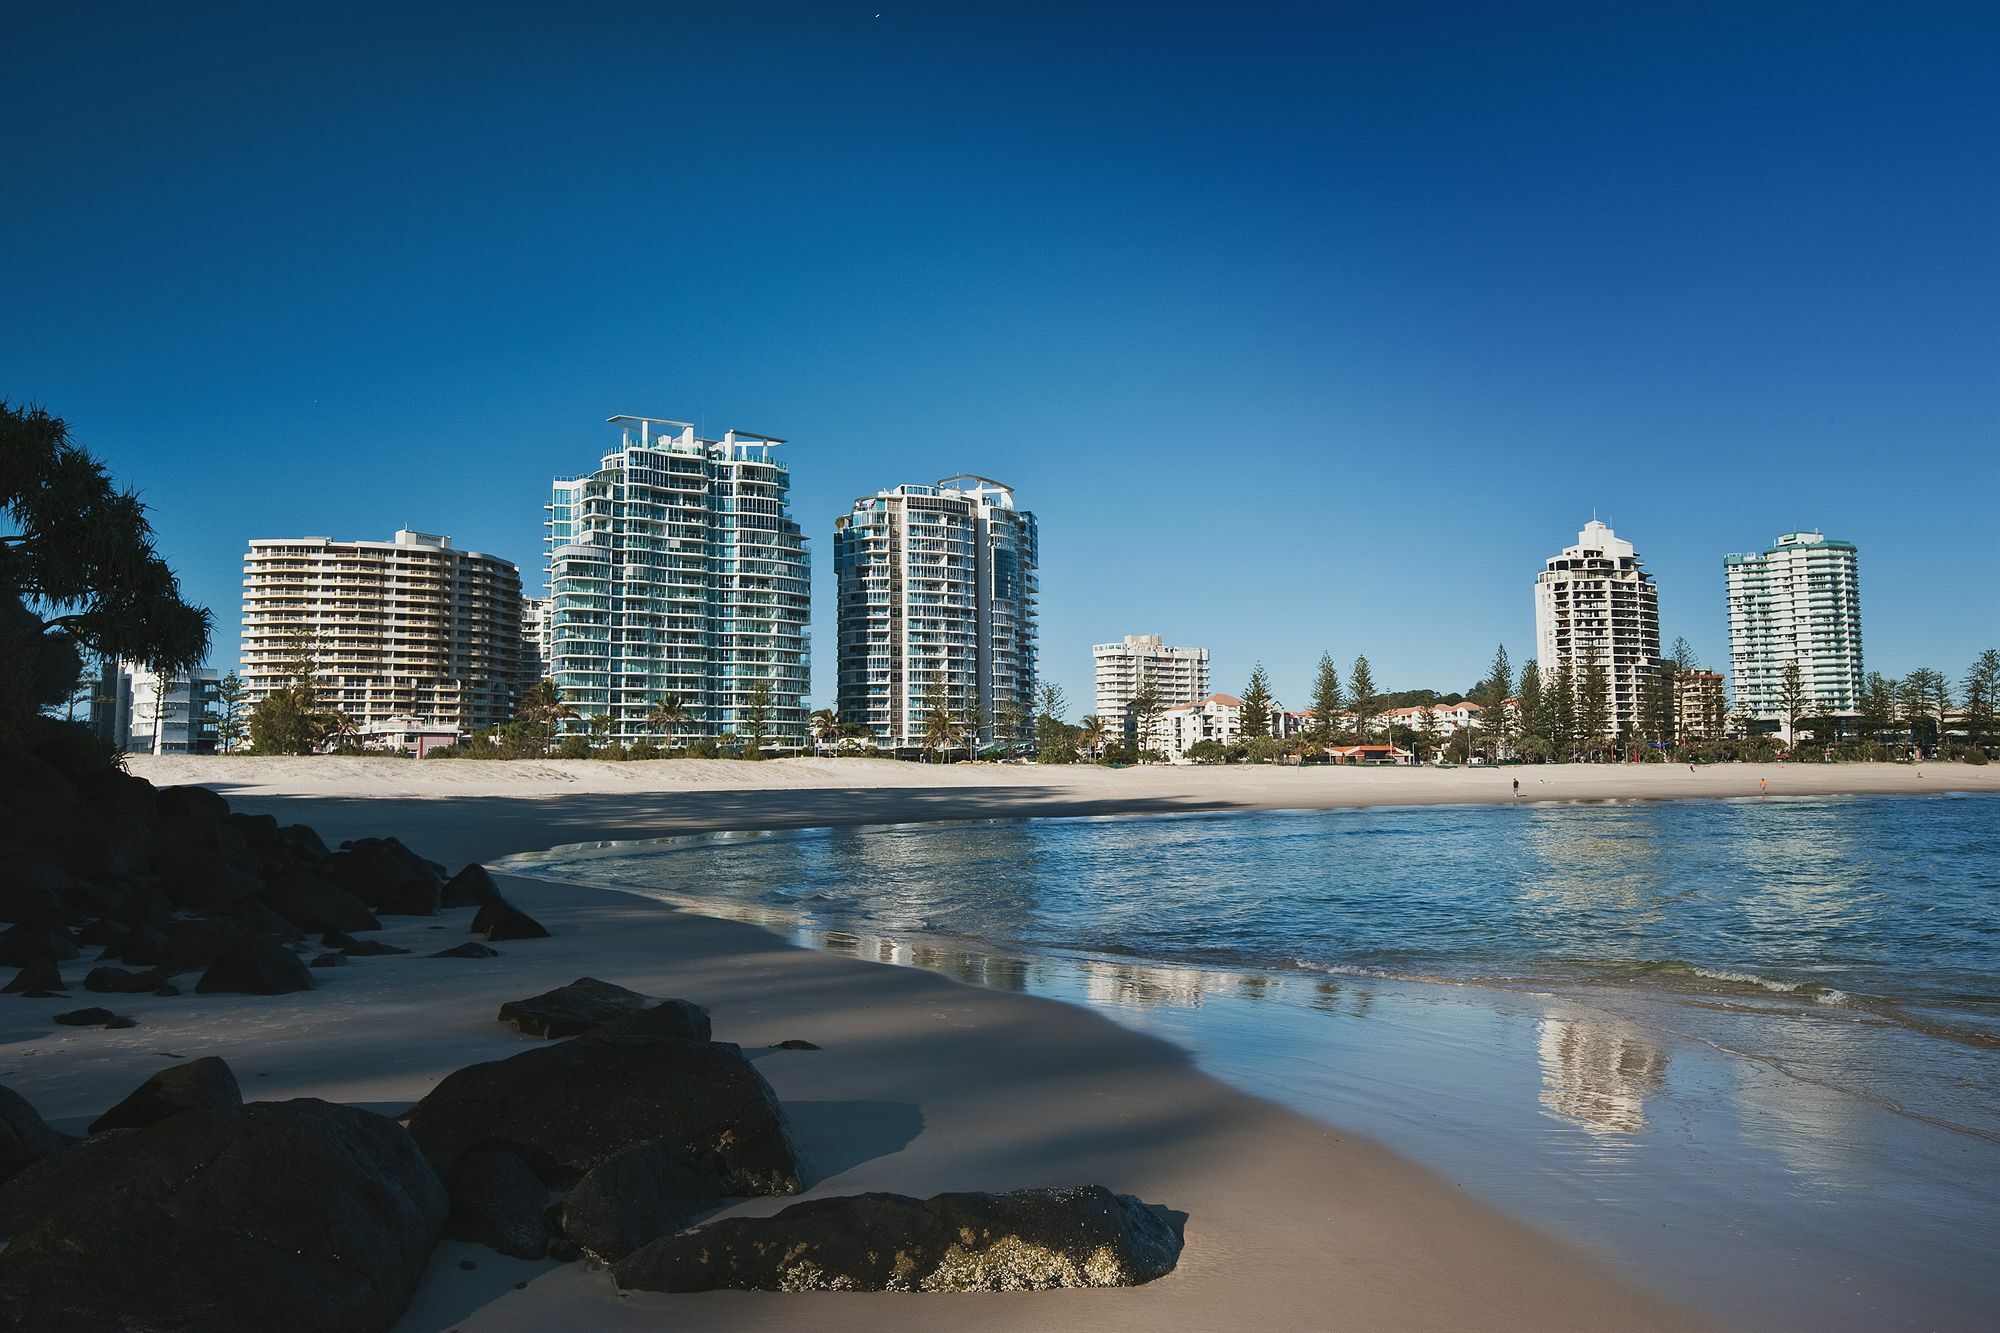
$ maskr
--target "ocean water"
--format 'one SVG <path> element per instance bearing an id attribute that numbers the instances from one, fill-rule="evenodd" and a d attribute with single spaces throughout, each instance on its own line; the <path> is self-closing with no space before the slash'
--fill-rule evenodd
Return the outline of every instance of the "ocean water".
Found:
<path id="1" fill-rule="evenodd" d="M 605 885 L 775 927 L 810 945 L 1072 1000 L 1180 1042 L 1217 1075 L 1399 1148 L 1497 1203 L 1742 1326 L 1981 1328 L 2000 1314 L 2000 1060 L 2000 797 L 1938 796 L 1468 807 L 977 822 L 722 835 L 564 849 L 516 860 L 508 870 Z"/>

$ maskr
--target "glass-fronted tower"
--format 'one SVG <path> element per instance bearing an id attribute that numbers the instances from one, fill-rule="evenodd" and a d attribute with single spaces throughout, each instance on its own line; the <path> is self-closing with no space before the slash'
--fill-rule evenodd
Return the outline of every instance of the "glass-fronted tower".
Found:
<path id="1" fill-rule="evenodd" d="M 752 735 L 759 727 L 758 685 L 768 686 L 761 727 L 767 744 L 801 746 L 805 743 L 809 655 L 809 573 L 804 536 L 788 510 L 789 471 L 771 456 L 780 439 L 732 429 L 719 440 L 700 439 L 689 423 L 616 415 L 621 440 L 591 475 L 555 480 L 547 513 L 549 673 L 567 703 L 583 718 L 609 713 L 612 737 L 625 743 Z M 648 718 L 662 697 L 676 697 L 686 718 L 670 725 Z"/>
<path id="2" fill-rule="evenodd" d="M 1032 512 L 1016 509 L 1012 488 L 986 478 L 963 474 L 931 485 L 904 485 L 856 500 L 852 512 L 835 521 L 835 559 L 838 589 L 838 711 L 841 721 L 865 727 L 878 746 L 903 750 L 923 748 L 932 714 L 941 703 L 981 746 L 1025 744 L 1032 736 L 1036 681 L 1037 526 Z"/>
<path id="3" fill-rule="evenodd" d="M 1784 686 L 1787 667 L 1796 660 L 1806 707 L 1849 715 L 1858 711 L 1863 682 L 1857 547 L 1853 543 L 1827 539 L 1819 530 L 1786 533 L 1762 553 L 1725 556 L 1732 670 L 1738 710 L 1759 721 L 1785 718 Z"/>

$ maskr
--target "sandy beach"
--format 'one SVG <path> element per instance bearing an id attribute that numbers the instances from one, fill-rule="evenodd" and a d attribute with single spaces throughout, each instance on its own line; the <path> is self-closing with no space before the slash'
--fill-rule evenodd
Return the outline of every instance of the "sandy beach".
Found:
<path id="1" fill-rule="evenodd" d="M 785 1102 L 807 1164 L 808 1195 L 1100 1183 L 1186 1213 L 1187 1250 L 1173 1275 L 1135 1290 L 932 1297 L 828 1295 L 621 1296 L 590 1266 L 524 1262 L 447 1242 L 402 1329 L 902 1327 L 1139 1329 L 1164 1327 L 1673 1328 L 1700 1326 L 1696 1316 L 1380 1146 L 1231 1088 L 1199 1071 L 1183 1050 L 1073 1006 L 793 947 L 766 931 L 600 890 L 511 878 L 504 886 L 555 938 L 505 945 L 498 960 L 365 959 L 329 973 L 316 991 L 279 997 L 131 997 L 132 1031 L 51 1032 L 41 1011 L 17 1004 L 0 1012 L 0 1056 L 9 1080 L 59 1128 L 74 1131 L 174 1056 L 224 1055 L 253 1099 L 316 1096 L 398 1113 L 459 1066 L 516 1052 L 525 1040 L 493 1020 L 498 1004 L 588 975 L 710 1007 L 718 1039 L 742 1043 Z M 241 808 L 312 824 L 329 839 L 394 832 L 425 855 L 454 864 L 564 844 L 694 831 L 1010 816 L 1480 802 L 1666 799 L 1822 793 L 2000 791 L 2000 769 L 1878 766 L 1467 770 L 1049 769 L 813 760 L 764 763 L 466 763 L 231 758 L 134 760 L 133 770 L 157 783 L 203 782 Z M 441 922 L 394 917 L 384 939 L 433 948 L 463 937 L 462 912 Z M 819 1053 L 760 1050 L 790 1037 L 820 1043 Z M 787 1200 L 738 1203 L 730 1213 L 772 1212 Z"/>

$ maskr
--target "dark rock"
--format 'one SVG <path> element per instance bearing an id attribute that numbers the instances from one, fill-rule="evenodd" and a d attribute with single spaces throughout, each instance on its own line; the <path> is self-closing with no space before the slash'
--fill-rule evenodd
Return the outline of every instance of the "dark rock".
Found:
<path id="1" fill-rule="evenodd" d="M 227 822 L 239 833 L 248 849 L 263 849 L 277 846 L 279 826 L 275 817 L 268 814 L 237 813 L 227 814 Z"/>
<path id="2" fill-rule="evenodd" d="M 231 943 L 200 978 L 195 989 L 198 994 L 233 993 L 273 995 L 311 989 L 313 984 L 306 966 L 296 956 L 273 941 L 260 937 L 246 937 Z"/>
<path id="3" fill-rule="evenodd" d="M 521 1155 L 546 1183 L 560 1188 L 632 1144 L 661 1138 L 683 1146 L 732 1195 L 788 1194 L 798 1190 L 798 1164 L 777 1099 L 768 1085 L 735 1045 L 658 1037 L 581 1037 L 528 1050 L 501 1061 L 468 1066 L 449 1075 L 406 1116 L 410 1130 L 433 1162 L 445 1167 L 471 1149 L 503 1146 Z"/>
<path id="4" fill-rule="evenodd" d="M 181 992 L 178 986 L 172 983 L 165 983 L 154 990 L 153 995 L 161 997 L 172 997 L 179 996 Z"/>
<path id="5" fill-rule="evenodd" d="M 0 1183 L 4 1183 L 29 1166 L 53 1156 L 75 1142 L 72 1138 L 49 1127 L 26 1099 L 10 1089 L 0 1085 Z"/>
<path id="6" fill-rule="evenodd" d="M 666 1036 L 706 1042 L 713 1037 L 709 1012 L 703 1007 L 681 999 L 669 999 L 646 1009 L 620 1015 L 590 1028 L 585 1035 L 594 1036 Z"/>
<path id="7" fill-rule="evenodd" d="M 25 967 L 31 963 L 43 961 L 60 962 L 78 957 L 79 950 L 71 934 L 66 928 L 55 925 L 29 925 L 17 924 L 0 933 L 0 966 Z"/>
<path id="8" fill-rule="evenodd" d="M 78 792 L 72 781 L 46 760 L 26 749 L 10 748 L 0 758 L 0 805 L 22 812 L 45 812 L 70 809 L 78 804 Z"/>
<path id="9" fill-rule="evenodd" d="M 470 942 L 432 953 L 427 957 L 436 958 L 486 959 L 500 956 L 500 952 L 482 944 Z"/>
<path id="10" fill-rule="evenodd" d="M 442 906 L 449 908 L 472 906 L 483 906 L 489 903 L 503 901 L 499 889 L 483 866 L 473 863 L 466 866 L 444 883 L 442 891 Z"/>
<path id="11" fill-rule="evenodd" d="M 98 1006 L 53 1015 L 53 1021 L 59 1025 L 83 1027 L 92 1026 L 104 1026 L 119 1017 L 108 1010 Z"/>
<path id="12" fill-rule="evenodd" d="M 74 931 L 76 942 L 82 947 L 100 947 L 115 951 L 121 948 L 126 937 L 131 933 L 129 929 L 110 920 L 98 919 L 88 922 Z"/>
<path id="13" fill-rule="evenodd" d="M 382 915 L 436 916 L 440 909 L 440 888 L 436 883 L 412 882 L 378 893 L 372 901 L 373 908 Z"/>
<path id="14" fill-rule="evenodd" d="M 632 1145 L 593 1168 L 573 1187 L 562 1204 L 560 1225 L 564 1235 L 591 1255 L 606 1262 L 616 1262 L 649 1242 L 682 1230 L 700 1214 L 717 1206 L 722 1201 L 715 1178 L 681 1145 L 661 1140 Z"/>
<path id="15" fill-rule="evenodd" d="M 345 1333 L 349 1330 L 388 1330 L 408 1304 L 442 1230 L 448 1204 L 441 1184 L 401 1128 L 371 1113 L 308 1099 L 184 1112 L 142 1129 L 105 1136 L 27 1172 L 20 1181 L 48 1205 L 19 1228 L 0 1260 L 0 1326 L 66 1333 L 109 1329 L 200 1330 L 204 1333 Z M 14 1191 L 0 1187 L 0 1216 Z"/>
<path id="16" fill-rule="evenodd" d="M 287 941 L 297 941 L 303 939 L 302 932 L 259 900 L 252 898 L 238 902 L 230 911 L 230 915 L 241 922 L 253 932 Z"/>
<path id="17" fill-rule="evenodd" d="M 237 1108 L 243 1103 L 238 1083 L 225 1061 L 218 1057 L 205 1057 L 163 1069 L 146 1080 L 136 1090 L 93 1122 L 87 1130 L 92 1136 L 109 1130 L 141 1128 L 189 1110 Z"/>
<path id="18" fill-rule="evenodd" d="M 545 927 L 503 899 L 496 899 L 479 907 L 471 926 L 472 933 L 481 935 L 493 942 L 528 939 L 546 938 L 550 935 Z"/>
<path id="19" fill-rule="evenodd" d="M 515 1258 L 540 1259 L 546 1254 L 549 1237 L 545 1221 L 549 1191 L 519 1155 L 500 1150 L 463 1153 L 443 1174 L 452 1206 L 445 1233 L 452 1239 L 481 1244 Z"/>
<path id="20" fill-rule="evenodd" d="M 131 930 L 116 948 L 116 952 L 107 951 L 106 957 L 114 956 L 129 965 L 145 967 L 162 965 L 168 952 L 168 937 L 159 929 L 149 926 L 141 926 Z"/>
<path id="21" fill-rule="evenodd" d="M 883 1192 L 819 1199 L 793 1205 L 768 1218 L 728 1218 L 687 1233 L 657 1239 L 613 1268 L 619 1288 L 663 1292 L 692 1292 L 728 1288 L 752 1290 L 951 1291 L 1135 1286 L 1158 1278 L 1174 1269 L 1183 1244 L 1179 1229 L 1162 1210 L 1099 1186 L 1022 1190 L 1004 1194 L 950 1193 L 923 1200 Z"/>
<path id="22" fill-rule="evenodd" d="M 373 908 L 379 908 L 382 898 L 410 885 L 421 883 L 415 870 L 384 845 L 373 843 L 357 847 L 351 844 L 325 858 L 317 867 L 318 873 Z"/>
<path id="23" fill-rule="evenodd" d="M 59 867 L 27 849 L 10 846 L 0 852 L 0 864 L 6 867 L 4 875 L 0 875 L 0 921 L 19 923 L 42 923 L 54 920 L 64 908 L 63 893 L 73 884 L 70 875 Z"/>
<path id="24" fill-rule="evenodd" d="M 263 901 L 273 911 L 300 929 L 311 932 L 366 930 L 380 929 L 380 922 L 360 899 L 314 874 L 302 871 L 271 878 Z"/>
<path id="25" fill-rule="evenodd" d="M 326 859 L 330 851 L 314 830 L 306 825 L 288 825 L 279 829 L 277 838 L 279 846 L 292 853 L 296 859 L 314 862 Z"/>
<path id="26" fill-rule="evenodd" d="M 63 865 L 75 874 L 91 879 L 136 873 L 151 864 L 159 848 L 159 841 L 150 823 L 140 815 L 113 811 L 93 813 L 76 833 L 61 840 L 56 852 Z"/>
<path id="27" fill-rule="evenodd" d="M 107 1029 L 127 1029 L 134 1028 L 139 1025 L 137 1019 L 129 1016 L 114 1016 L 101 1025 Z"/>
<path id="28" fill-rule="evenodd" d="M 154 796 L 155 808 L 161 816 L 171 819 L 181 819 L 212 826 L 222 824 L 229 814 L 227 801 L 217 793 L 206 788 L 194 786 L 173 786 L 159 789 Z"/>
<path id="29" fill-rule="evenodd" d="M 244 899 L 261 894 L 265 887 L 261 880 L 227 861 L 215 852 L 197 853 L 186 852 L 162 859 L 161 872 L 162 887 L 171 901 L 184 910 L 199 912 L 223 912 Z"/>
<path id="30" fill-rule="evenodd" d="M 170 975 L 205 969 L 210 966 L 236 941 L 251 937 L 247 927 L 231 916 L 177 922 L 166 936 L 158 961 L 159 970 Z M 136 962 L 128 948 L 124 956 L 127 962 Z"/>
<path id="31" fill-rule="evenodd" d="M 812 1042 L 800 1039 L 788 1039 L 775 1044 L 773 1049 L 791 1051 L 817 1051 L 825 1049 Z"/>
<path id="32" fill-rule="evenodd" d="M 576 1262 L 582 1258 L 581 1249 L 573 1242 L 563 1239 L 557 1239 L 549 1246 L 548 1257 L 563 1263 Z"/>
<path id="33" fill-rule="evenodd" d="M 522 1034 L 539 1037 L 564 1037 L 576 1035 L 607 1020 L 658 1004 L 657 1000 L 626 988 L 586 976 L 568 984 L 536 996 L 504 1003 L 499 1010 L 498 1021 L 512 1023 Z"/>
<path id="34" fill-rule="evenodd" d="M 0 988 L 0 993 L 47 993 L 67 990 L 58 966 L 54 961 L 43 960 L 31 963 L 21 969 L 17 974 L 4 988 Z"/>
<path id="35" fill-rule="evenodd" d="M 112 967 L 101 967 L 90 970 L 82 985 L 86 991 L 105 994 L 134 994 L 155 992 L 163 983 L 164 977 L 156 971 L 133 971 Z"/>
<path id="36" fill-rule="evenodd" d="M 322 968 L 343 966 L 347 964 L 347 956 L 341 953 L 329 951 L 318 954 L 310 961 L 309 966 L 313 968 Z"/>
<path id="37" fill-rule="evenodd" d="M 374 940 L 366 941 L 357 940 L 340 931 L 330 931 L 322 937 L 322 945 L 327 948 L 336 949 L 349 957 L 393 955 L 409 954 L 409 949 Z"/>
<path id="38" fill-rule="evenodd" d="M 435 863 L 420 857 L 393 835 L 380 841 L 394 855 L 403 861 L 421 881 L 442 885 L 447 877 L 442 868 Z"/>

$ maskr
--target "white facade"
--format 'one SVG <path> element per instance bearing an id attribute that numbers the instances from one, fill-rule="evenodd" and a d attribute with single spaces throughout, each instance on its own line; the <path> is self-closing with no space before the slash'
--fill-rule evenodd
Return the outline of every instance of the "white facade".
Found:
<path id="1" fill-rule="evenodd" d="M 522 607 L 522 643 L 518 694 L 547 678 L 550 655 L 549 639 L 551 598 L 523 598 Z"/>
<path id="2" fill-rule="evenodd" d="M 1607 678 L 1610 736 L 1637 733 L 1642 686 L 1660 657 L 1658 590 L 1630 543 L 1619 539 L 1607 525 L 1593 519 L 1580 533 L 1577 543 L 1548 560 L 1534 587 L 1540 670 L 1545 683 L 1566 663 L 1580 693 L 1586 669 L 1593 663 L 1603 668 Z"/>
<path id="3" fill-rule="evenodd" d="M 1095 677 L 1095 712 L 1112 735 L 1125 735 L 1129 705 L 1148 685 L 1162 705 L 1175 705 L 1201 699 L 1210 692 L 1209 649 L 1167 646 L 1160 635 L 1126 635 L 1122 642 L 1094 645 L 1093 650 Z"/>
<path id="4" fill-rule="evenodd" d="M 292 667 L 304 652 L 313 656 L 321 707 L 343 711 L 359 726 L 413 715 L 462 732 L 482 729 L 511 720 L 521 647 L 521 587 L 516 566 L 493 556 L 454 548 L 449 538 L 401 529 L 391 541 L 338 542 L 322 537 L 252 540 L 245 558 L 241 676 L 250 706 L 291 683 Z"/>
<path id="5" fill-rule="evenodd" d="M 663 695 L 677 695 L 689 718 L 673 730 L 681 740 L 751 734 L 759 684 L 769 686 L 762 731 L 768 743 L 804 747 L 809 663 L 809 574 L 804 535 L 788 513 L 789 470 L 771 455 L 781 440 L 732 429 L 719 440 L 700 439 L 688 423 L 619 415 L 620 442 L 590 475 L 554 481 L 548 512 L 547 674 L 581 718 L 609 713 L 612 737 L 628 744 L 661 735 L 647 715 Z"/>
<path id="6" fill-rule="evenodd" d="M 119 663 L 116 702 L 120 726 L 113 742 L 128 753 L 167 754 L 211 754 L 216 752 L 220 678 L 218 672 L 206 668 L 184 675 L 162 675 L 134 662 Z"/>
<path id="7" fill-rule="evenodd" d="M 1241 738 L 1242 701 L 1234 696 L 1218 693 L 1164 710 L 1154 728 L 1153 743 L 1141 747 L 1160 751 L 1172 762 L 1187 762 L 1187 751 L 1201 741 L 1213 741 L 1226 746 L 1236 744 Z"/>
<path id="8" fill-rule="evenodd" d="M 1732 668 L 1737 708 L 1760 720 L 1784 718 L 1783 684 L 1787 665 L 1798 662 L 1807 708 L 1853 714 L 1858 710 L 1863 683 L 1857 547 L 1850 542 L 1828 540 L 1818 530 L 1788 533 L 1762 553 L 1725 556 Z"/>
<path id="9" fill-rule="evenodd" d="M 835 522 L 838 646 L 837 711 L 843 721 L 866 727 L 877 745 L 897 749 L 921 748 L 936 701 L 977 734 L 978 745 L 1011 744 L 1029 739 L 1035 707 L 1038 534 L 1033 513 L 1016 508 L 1012 488 L 985 478 L 962 474 L 931 485 L 904 485 L 860 499 Z"/>

